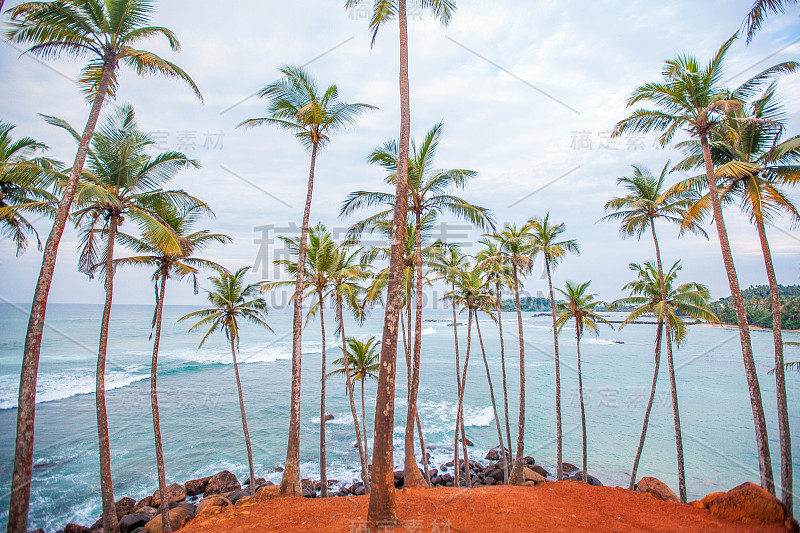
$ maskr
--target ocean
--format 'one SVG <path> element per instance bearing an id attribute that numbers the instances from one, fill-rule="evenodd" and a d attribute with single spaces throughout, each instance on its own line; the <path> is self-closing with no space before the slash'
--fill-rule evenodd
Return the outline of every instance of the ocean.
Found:
<path id="1" fill-rule="evenodd" d="M 94 391 L 96 355 L 102 306 L 94 305 L 50 305 L 41 353 L 37 398 L 35 459 L 29 527 L 55 531 L 70 521 L 91 526 L 99 517 L 101 509 Z M 196 307 L 166 306 L 159 369 L 159 397 L 168 483 L 184 481 L 229 469 L 242 480 L 249 474 L 230 352 L 225 336 L 219 333 L 198 350 L 202 333 L 187 333 L 189 325 L 176 320 Z M 675 355 L 689 499 L 759 479 L 752 417 L 736 329 L 691 326 L 686 342 Z M 589 472 L 607 485 L 625 486 L 636 450 L 652 377 L 655 325 L 644 324 L 615 329 L 601 327 L 598 338 L 588 333 L 580 343 L 587 419 Z M 149 393 L 150 327 L 153 311 L 151 306 L 115 305 L 112 312 L 106 381 L 115 498 L 142 498 L 157 488 Z M 285 460 L 291 369 L 291 310 L 271 310 L 268 320 L 275 333 L 245 324 L 241 334 L 240 370 L 257 474 L 278 483 L 281 474 L 273 470 Z M 451 460 L 456 409 L 452 315 L 449 309 L 424 310 L 419 409 L 426 443 L 435 466 Z M 551 472 L 555 461 L 554 367 L 549 317 L 523 313 L 526 376 L 526 453 Z M 0 528 L 7 520 L 19 374 L 28 307 L 0 304 Z M 301 450 L 302 476 L 319 480 L 319 400 L 322 341 L 318 317 L 309 322 L 303 333 L 303 362 Z M 347 485 L 361 476 L 354 431 L 343 376 L 328 379 L 327 412 L 335 416 L 327 425 L 328 477 Z M 638 476 L 656 476 L 677 491 L 675 442 L 665 353 L 654 407 Z M 465 412 L 471 459 L 483 459 L 488 450 L 498 444 L 490 396 L 475 330 L 465 395 Z M 564 460 L 580 466 L 581 440 L 575 336 L 567 327 L 560 335 L 564 448 Z M 771 331 L 752 331 L 753 345 L 767 420 L 776 481 L 780 473 L 774 377 L 767 373 L 774 366 Z M 516 439 L 519 362 L 515 312 L 503 312 L 512 438 Z M 482 317 L 481 327 L 501 418 L 503 410 L 498 331 L 488 317 Z M 402 442 L 406 405 L 406 369 L 402 349 L 398 353 L 395 432 L 395 469 L 402 468 Z M 800 440 L 800 373 L 787 374 L 790 420 L 795 451 Z M 380 336 L 383 311 L 376 311 L 361 325 L 348 318 L 346 334 L 358 337 Z M 328 364 L 341 355 L 332 311 L 326 313 Z M 367 421 L 371 447 L 376 382 L 366 384 Z M 786 346 L 786 360 L 800 360 L 800 347 Z M 800 452 L 794 458 L 795 488 L 800 487 Z M 459 327 L 462 363 L 466 347 L 466 327 Z M 800 342 L 800 333 L 785 333 L 784 340 Z"/>

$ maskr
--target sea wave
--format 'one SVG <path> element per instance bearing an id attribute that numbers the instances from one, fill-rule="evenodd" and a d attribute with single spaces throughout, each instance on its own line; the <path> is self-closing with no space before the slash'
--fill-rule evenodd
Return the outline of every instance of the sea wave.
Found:
<path id="1" fill-rule="evenodd" d="M 94 393 L 96 389 L 96 381 L 94 371 L 88 369 L 84 372 L 63 372 L 39 374 L 37 382 L 36 404 L 60 400 L 75 396 Z M 106 391 L 122 388 L 143 380 L 149 378 L 149 374 L 142 371 L 146 368 L 142 365 L 133 365 L 114 370 L 106 371 L 105 387 Z M 18 383 L 14 376 L 3 376 L 0 380 L 0 409 L 10 409 L 17 407 L 18 397 Z"/>
<path id="2" fill-rule="evenodd" d="M 597 345 L 606 345 L 623 344 L 623 342 L 618 340 L 612 339 L 590 338 L 582 340 L 583 343 Z"/>
<path id="3" fill-rule="evenodd" d="M 421 333 L 423 336 L 426 335 L 436 334 L 437 332 L 437 330 L 432 327 L 423 328 Z"/>

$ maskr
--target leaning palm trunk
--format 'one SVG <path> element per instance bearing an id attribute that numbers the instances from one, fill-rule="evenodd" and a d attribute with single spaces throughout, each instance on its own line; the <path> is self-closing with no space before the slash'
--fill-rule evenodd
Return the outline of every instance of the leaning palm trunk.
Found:
<path id="1" fill-rule="evenodd" d="M 326 376 L 326 345 L 323 302 L 324 295 L 319 290 L 319 299 L 320 321 L 322 340 L 321 371 L 320 417 L 320 460 L 321 494 L 322 497 L 328 497 L 326 451 Z"/>
<path id="2" fill-rule="evenodd" d="M 513 467 L 508 482 L 509 485 L 520 485 L 524 482 L 522 461 L 524 452 L 525 410 L 525 381 L 524 350 L 523 329 L 520 300 L 519 297 L 519 284 L 516 264 L 512 265 L 516 307 L 518 324 L 519 346 L 519 362 L 520 384 L 519 413 L 517 443 Z"/>
<path id="3" fill-rule="evenodd" d="M 777 405 L 781 460 L 781 499 L 789 516 L 793 516 L 793 505 L 792 480 L 793 476 L 792 465 L 791 437 L 789 423 L 785 378 L 782 331 L 781 303 L 769 245 L 766 234 L 763 219 L 757 217 L 756 222 L 770 288 L 773 322 L 773 334 L 775 358 L 775 370 Z"/>
<path id="4" fill-rule="evenodd" d="M 548 281 L 552 320 L 553 326 L 554 350 L 556 393 L 555 403 L 556 411 L 556 422 L 557 430 L 556 434 L 557 442 L 557 480 L 563 480 L 563 440 L 562 429 L 561 406 L 560 360 L 558 341 L 558 331 L 556 325 L 556 309 L 551 274 L 549 257 L 545 255 L 545 262 Z"/>
<path id="5" fill-rule="evenodd" d="M 104 64 L 103 72 L 86 125 L 81 137 L 77 154 L 55 216 L 54 223 L 44 248 L 42 264 L 33 298 L 26 335 L 20 379 L 17 419 L 15 452 L 9 505 L 8 532 L 27 531 L 27 525 L 30 500 L 30 488 L 33 460 L 35 405 L 38 369 L 48 296 L 56 262 L 59 245 L 74 198 L 78 182 L 104 101 L 115 64 L 111 58 L 107 58 Z"/>
<path id="6" fill-rule="evenodd" d="M 162 519 L 162 532 L 171 533 L 171 526 L 168 516 L 169 511 L 162 442 L 157 392 L 157 369 L 162 323 L 163 308 L 165 296 L 165 290 L 168 273 L 164 272 L 162 274 L 155 316 L 155 331 L 154 346 L 151 367 L 151 400 L 156 458 L 160 499 L 161 503 L 159 509 Z"/>
<path id="7" fill-rule="evenodd" d="M 741 292 L 733 260 L 722 211 L 707 134 L 703 133 L 700 137 L 700 142 L 703 153 L 709 190 L 712 202 L 713 218 L 718 234 L 722 256 L 736 313 L 745 370 L 754 422 L 754 426 L 758 455 L 761 486 L 774 495 L 774 481 L 772 469 L 766 423 L 760 389 L 753 354 L 748 322 Z"/>
<path id="8" fill-rule="evenodd" d="M 457 317 L 455 300 L 452 302 L 453 318 L 453 325 L 455 348 L 455 358 L 457 386 L 457 398 L 460 397 L 461 391 L 460 362 L 460 357 L 459 353 Z M 459 464 L 458 434 L 459 430 L 460 414 L 457 406 L 456 415 L 456 426 L 454 434 L 454 486 L 458 487 L 460 482 Z M 454 284 L 452 289 L 455 290 Z"/>
<path id="9" fill-rule="evenodd" d="M 401 333 L 403 337 L 404 352 L 406 360 L 408 390 L 411 390 L 412 378 L 411 367 L 412 365 L 410 344 L 411 345 L 410 331 L 406 334 L 405 323 L 401 312 L 400 317 Z M 422 428 L 418 410 L 415 408 L 415 419 L 420 442 L 420 446 L 424 464 L 425 466 L 424 475 L 427 486 L 430 486 L 430 476 L 428 470 L 428 460 L 424 442 L 424 437 L 422 432 Z M 409 324 L 411 320 L 411 310 L 408 306 Z M 411 446 L 413 446 L 413 433 Z"/>
<path id="10" fill-rule="evenodd" d="M 410 376 L 404 445 L 404 487 L 411 488 L 429 487 L 418 467 L 414 451 L 414 424 L 417 417 L 417 399 L 419 387 L 422 331 L 422 284 L 421 223 L 420 214 L 416 212 L 416 222 L 415 265 L 416 273 L 415 280 L 416 286 L 414 335 L 413 352 L 413 360 L 409 369 Z M 409 331 L 411 325 L 409 319 Z M 409 300 L 409 311 L 411 305 Z"/>
<path id="11" fill-rule="evenodd" d="M 480 345 L 488 383 L 490 396 L 498 435 L 498 440 L 501 451 L 505 449 L 501 427 L 496 405 L 490 370 L 487 359 L 480 329 L 477 310 L 474 311 L 476 328 Z M 504 477 L 507 481 L 509 477 L 508 464 L 508 460 L 503 460 Z"/>
<path id="12" fill-rule="evenodd" d="M 581 416 L 582 438 L 582 457 L 583 481 L 588 483 L 587 458 L 587 436 L 585 410 L 583 395 L 580 346 L 580 333 L 578 320 L 576 317 L 576 337 L 578 377 L 579 381 L 579 395 Z"/>
<path id="13" fill-rule="evenodd" d="M 502 311 L 501 288 L 501 284 L 498 277 L 496 284 L 497 301 L 496 299 L 497 318 L 500 341 L 500 350 L 503 388 L 504 416 L 505 427 L 508 446 L 508 451 L 501 449 L 501 455 L 507 463 L 511 460 L 510 450 L 511 444 L 511 440 L 508 399 L 507 378 L 505 361 L 504 342 L 502 323 Z M 505 483 L 508 484 L 508 478 L 506 478 Z"/>
<path id="14" fill-rule="evenodd" d="M 375 412 L 372 485 L 368 511 L 368 525 L 374 531 L 381 525 L 396 525 L 399 520 L 395 495 L 394 480 L 393 445 L 394 403 L 398 326 L 398 322 L 401 305 L 402 265 L 404 243 L 406 239 L 407 201 L 397 201 L 393 212 L 392 235 L 387 293 L 387 305 L 385 311 Z M 406 8 L 406 0 L 398 0 L 398 10 L 400 53 L 400 74 L 399 78 L 401 117 L 395 198 L 404 200 L 408 194 L 408 164 L 410 133 L 410 93 L 408 75 L 408 38 Z"/>
<path id="15" fill-rule="evenodd" d="M 415 415 L 420 444 L 420 450 L 423 458 L 422 462 L 424 467 L 424 477 L 428 487 L 431 486 L 431 481 L 429 469 L 429 461 L 428 456 L 425 445 L 424 438 L 422 430 L 421 421 L 418 410 Z"/>
<path id="16" fill-rule="evenodd" d="M 108 339 L 108 333 L 113 296 L 113 282 L 114 274 L 113 255 L 114 245 L 119 218 L 119 214 L 113 214 L 108 221 L 107 242 L 105 258 L 105 284 L 106 298 L 102 317 L 100 339 L 96 372 L 96 409 L 99 446 L 99 457 L 102 505 L 103 509 L 102 516 L 104 531 L 114 533 L 118 531 L 112 480 L 108 423 L 106 410 L 105 387 L 105 368 Z"/>
<path id="17" fill-rule="evenodd" d="M 250 474 L 250 483 L 249 488 L 251 495 L 255 494 L 256 485 L 251 443 L 246 416 L 241 383 L 238 368 L 235 345 L 233 336 L 229 335 L 237 388 L 244 436 L 246 444 Z"/>
<path id="18" fill-rule="evenodd" d="M 462 430 L 462 443 L 466 449 L 466 439 L 464 433 L 464 426 L 463 401 L 466 385 L 466 379 L 470 354 L 471 344 L 472 313 L 470 311 L 468 319 L 467 344 L 463 369 L 461 376 L 461 383 L 458 400 L 456 426 L 455 431 L 457 440 L 459 428 Z M 465 448 L 464 453 L 464 464 L 465 486 L 471 487 L 471 480 L 469 460 Z M 458 471 L 459 465 L 454 463 L 454 468 Z"/>
<path id="19" fill-rule="evenodd" d="M 303 274 L 305 266 L 309 223 L 313 189 L 315 167 L 318 145 L 314 143 L 312 149 L 311 161 L 307 189 L 307 196 L 304 211 L 300 242 L 298 246 L 298 263 L 293 300 L 293 336 L 292 359 L 292 375 L 289 431 L 285 467 L 280 486 L 280 494 L 284 496 L 301 496 L 302 492 L 300 482 L 299 459 L 300 435 L 300 417 L 302 333 Z"/>
<path id="20" fill-rule="evenodd" d="M 364 484 L 366 492 L 369 493 L 368 456 L 365 450 L 365 444 L 362 440 L 362 435 L 358 416 L 354 398 L 354 389 L 350 371 L 349 360 L 344 324 L 342 300 L 341 295 L 337 295 L 337 309 L 339 320 L 340 331 L 343 344 L 342 348 L 344 357 L 346 384 L 354 425 L 362 472 L 362 480 Z M 363 435 L 366 440 L 366 430 Z"/>
<path id="21" fill-rule="evenodd" d="M 668 364 L 675 433 L 679 484 L 679 493 L 682 504 L 687 502 L 685 479 L 685 472 L 682 441 L 676 381 L 674 370 L 671 329 L 664 276 L 659 245 L 653 221 L 651 218 L 650 225 L 652 237 L 654 242 L 659 279 L 662 311 L 666 340 Z"/>
<path id="22" fill-rule="evenodd" d="M 660 363 L 661 351 L 661 341 L 663 333 L 663 322 L 659 321 L 657 328 L 657 333 L 655 347 L 655 362 L 654 371 L 649 400 L 647 406 L 639 442 L 631 473 L 631 477 L 629 486 L 629 490 L 634 490 L 636 482 L 636 476 L 639 463 L 645 442 L 646 434 L 648 428 L 650 415 L 655 396 Z"/>

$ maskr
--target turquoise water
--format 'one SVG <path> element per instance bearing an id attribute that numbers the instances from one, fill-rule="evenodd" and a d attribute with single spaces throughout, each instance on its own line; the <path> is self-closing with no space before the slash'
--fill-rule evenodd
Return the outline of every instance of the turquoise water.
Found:
<path id="1" fill-rule="evenodd" d="M 54 531 L 70 521 L 91 525 L 99 516 L 100 505 L 94 397 L 94 372 L 101 306 L 53 305 L 49 307 L 40 367 L 30 527 Z M 229 469 L 242 479 L 247 476 L 247 464 L 230 355 L 224 336 L 212 338 L 198 351 L 200 336 L 176 321 L 193 307 L 165 307 L 159 381 L 161 414 L 168 482 L 179 482 Z M 716 490 L 726 490 L 746 480 L 759 481 L 750 407 L 736 330 L 692 326 L 686 344 L 675 354 L 689 498 L 696 498 Z M 586 337 L 581 345 L 589 441 L 589 471 L 608 485 L 625 485 L 637 444 L 652 374 L 654 325 L 634 325 L 621 330 L 602 329 L 599 338 Z M 115 497 L 143 497 L 157 487 L 149 398 L 150 326 L 152 307 L 119 305 L 113 309 L 107 370 L 108 405 Z M 242 334 L 240 366 L 257 474 L 278 481 L 280 474 L 270 471 L 284 460 L 288 417 L 291 343 L 289 310 L 277 310 L 269 315 L 276 334 L 246 326 Z M 426 439 L 436 465 L 451 459 L 455 409 L 454 348 L 449 310 L 425 310 L 424 332 L 419 407 Z M 526 452 L 548 469 L 555 460 L 554 371 L 549 318 L 524 315 L 527 386 Z M 5 525 L 13 454 L 18 378 L 28 309 L 0 304 L 0 527 Z M 321 340 L 318 321 L 312 321 L 304 330 L 301 475 L 318 479 L 318 431 Z M 328 477 L 349 483 L 361 475 L 344 379 L 336 376 L 328 381 L 328 412 L 336 416 L 328 425 Z M 654 475 L 677 490 L 672 412 L 664 357 L 657 395 L 639 475 Z M 480 459 L 498 442 L 479 346 L 474 341 L 465 397 L 468 438 L 475 443 L 470 455 Z M 581 444 L 574 334 L 565 330 L 561 336 L 564 437 L 564 460 L 580 465 Z M 771 332 L 753 331 L 753 343 L 768 423 L 776 478 L 780 475 L 773 377 L 767 374 L 773 359 Z M 512 438 L 516 426 L 519 372 L 515 313 L 504 313 Z M 788 375 L 789 412 L 795 451 L 795 478 L 800 477 L 800 374 Z M 482 319 L 482 332 L 502 418 L 499 335 L 488 319 Z M 405 367 L 401 349 L 398 363 L 395 465 L 401 465 L 406 390 Z M 382 313 L 375 313 L 361 326 L 348 322 L 348 336 L 380 335 Z M 367 383 L 367 423 L 371 426 L 374 410 L 375 381 Z M 327 327 L 329 350 L 339 346 L 332 321 Z M 800 360 L 800 348 L 789 346 L 787 360 Z M 458 330 L 463 362 L 467 328 Z M 799 341 L 800 335 L 791 332 L 784 340 Z M 329 352 L 329 362 L 340 355 Z"/>

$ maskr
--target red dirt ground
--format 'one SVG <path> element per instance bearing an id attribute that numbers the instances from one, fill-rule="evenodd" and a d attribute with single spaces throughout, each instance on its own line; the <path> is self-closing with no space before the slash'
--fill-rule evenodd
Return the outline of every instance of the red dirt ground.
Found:
<path id="1" fill-rule="evenodd" d="M 647 494 L 637 493 L 621 488 L 592 487 L 582 483 L 564 481 L 543 483 L 535 487 L 481 487 L 473 489 L 439 488 L 396 492 L 401 526 L 382 530 L 395 533 L 516 532 L 542 529 L 555 532 L 580 531 L 625 532 L 653 531 L 666 532 L 786 532 L 784 526 L 757 522 L 728 522 L 711 516 L 709 512 L 673 502 L 661 501 Z M 273 500 L 229 508 L 216 515 L 189 523 L 181 533 L 259 533 L 267 531 L 329 532 L 364 533 L 369 496 L 320 499 L 291 498 Z"/>

